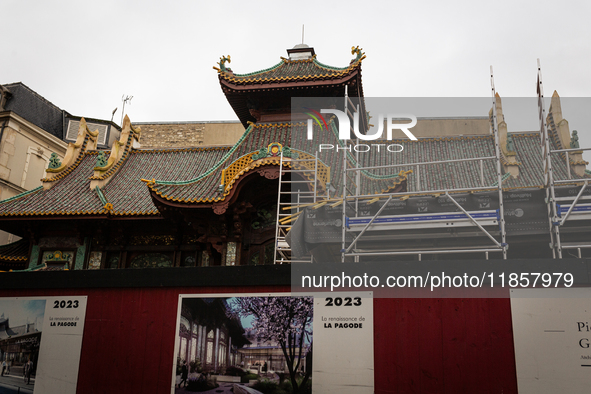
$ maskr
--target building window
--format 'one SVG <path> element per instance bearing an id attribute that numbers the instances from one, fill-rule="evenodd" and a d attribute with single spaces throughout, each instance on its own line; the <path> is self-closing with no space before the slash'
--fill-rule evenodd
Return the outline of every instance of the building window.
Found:
<path id="1" fill-rule="evenodd" d="M 102 252 L 93 251 L 90 254 L 88 266 L 88 269 L 100 269 L 101 267 Z"/>
<path id="2" fill-rule="evenodd" d="M 209 261 L 210 257 L 207 251 L 203 251 L 202 254 L 202 263 L 201 265 L 205 267 L 208 266 L 209 266 Z"/>
<path id="3" fill-rule="evenodd" d="M 227 243 L 226 254 L 226 265 L 236 265 L 237 257 L 237 243 L 235 242 L 229 242 Z"/>

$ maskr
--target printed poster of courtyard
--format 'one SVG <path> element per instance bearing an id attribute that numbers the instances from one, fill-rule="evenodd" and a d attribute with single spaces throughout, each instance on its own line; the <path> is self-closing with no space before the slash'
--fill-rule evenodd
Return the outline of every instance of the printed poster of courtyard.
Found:
<path id="1" fill-rule="evenodd" d="M 24 393 L 33 393 L 35 380 L 45 312 L 46 299 L 16 298 L 0 298 L 0 368 L 2 372 L 0 376 L 0 394 Z"/>
<path id="2" fill-rule="evenodd" d="M 312 393 L 312 330 L 314 302 L 312 297 L 295 297 L 279 295 L 250 295 L 237 297 L 219 297 L 188 295 L 181 297 L 176 344 L 176 360 L 173 376 L 173 393 L 197 392 L 212 393 L 256 394 Z"/>

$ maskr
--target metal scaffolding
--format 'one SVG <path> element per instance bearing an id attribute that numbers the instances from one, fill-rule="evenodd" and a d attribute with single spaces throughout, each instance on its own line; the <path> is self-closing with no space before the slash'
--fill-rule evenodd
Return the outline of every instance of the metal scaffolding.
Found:
<path id="1" fill-rule="evenodd" d="M 439 254 L 484 252 L 487 259 L 489 252 L 500 252 L 506 260 L 508 246 L 506 239 L 503 200 L 500 143 L 497 122 L 495 89 L 491 66 L 492 110 L 491 126 L 494 137 L 495 152 L 494 156 L 442 161 L 418 162 L 381 166 L 361 167 L 358 158 L 353 164 L 343 154 L 342 195 L 342 227 L 341 260 L 344 263 L 349 256 L 357 263 L 363 256 L 417 255 L 420 261 L 422 254 Z M 389 248 L 388 242 L 383 242 L 384 247 L 361 248 L 358 245 L 368 233 L 382 232 L 386 240 L 390 237 L 395 238 L 395 231 L 406 231 L 416 229 L 442 229 L 454 227 L 476 227 L 482 235 L 489 239 L 490 243 L 482 245 L 436 247 L 432 248 L 421 247 L 409 248 Z M 419 181 L 422 166 L 450 162 L 478 162 L 481 170 L 481 187 L 465 189 L 459 188 L 447 188 L 435 190 L 421 190 Z M 366 171 L 386 168 L 394 170 L 398 167 L 413 168 L 414 176 L 418 191 L 411 192 L 364 194 L 360 193 L 361 174 Z M 402 215 L 380 215 L 393 199 L 425 194 L 436 195 L 445 195 L 457 208 L 457 212 Z M 453 193 L 463 192 L 494 191 L 498 192 L 499 208 L 495 210 L 467 211 L 452 197 Z M 484 187 L 483 162 L 488 160 L 493 161 L 496 165 L 496 185 Z M 360 203 L 369 201 L 376 202 L 384 202 L 375 214 L 370 216 L 362 216 L 359 209 Z M 358 110 L 346 95 L 345 100 L 345 111 L 352 119 L 354 114 L 348 107 Z M 492 232 L 497 233 L 495 238 Z"/>
<path id="2" fill-rule="evenodd" d="M 291 224 L 306 209 L 317 209 L 327 204 L 333 208 L 341 205 L 341 248 L 334 251 L 340 254 L 341 262 L 350 261 L 359 262 L 366 256 L 416 255 L 420 261 L 422 255 L 433 254 L 483 253 L 488 260 L 489 253 L 500 253 L 503 259 L 507 259 L 507 248 L 503 199 L 501 153 L 496 108 L 497 100 L 491 66 L 492 113 L 490 117 L 491 131 L 494 137 L 494 155 L 439 161 L 428 161 L 363 167 L 360 162 L 358 150 L 348 149 L 359 141 L 352 139 L 341 141 L 342 161 L 342 173 L 338 191 L 329 191 L 330 181 L 324 180 L 323 189 L 317 186 L 323 183 L 318 178 L 318 167 L 325 165 L 318 160 L 318 152 L 313 160 L 286 158 L 281 156 L 278 194 L 275 263 L 279 264 L 292 262 L 291 249 L 286 240 Z M 420 177 L 427 167 L 443 163 L 474 163 L 474 167 L 480 169 L 479 187 L 429 189 L 421 187 Z M 412 168 L 412 177 L 406 178 L 418 189 L 413 191 L 370 194 L 364 194 L 361 190 L 362 177 L 374 170 L 388 169 L 397 174 L 404 168 Z M 455 205 L 455 212 L 425 213 L 398 215 L 381 215 L 394 199 L 405 199 L 425 195 L 443 197 Z M 387 240 L 403 239 L 408 230 L 424 231 L 425 228 L 436 231 L 441 238 L 446 240 L 445 246 L 434 246 L 416 245 L 397 247 Z M 455 193 L 498 192 L 498 209 L 467 210 L 457 200 Z M 350 124 L 361 117 L 359 103 L 355 104 L 348 96 L 345 89 L 344 111 L 350 119 Z M 495 184 L 489 177 L 485 180 L 483 164 L 487 162 L 493 163 Z M 382 204 L 376 213 L 370 216 L 361 208 L 369 203 Z M 376 238 L 386 242 L 375 243 Z M 310 260 L 299 260 L 296 262 L 310 262 Z M 284 196 L 291 196 L 289 202 Z"/>
<path id="3" fill-rule="evenodd" d="M 292 150 L 292 157 L 285 157 L 283 151 L 281 152 L 279 174 L 279 185 L 277 203 L 277 214 L 274 259 L 274 264 L 307 263 L 312 262 L 312 257 L 306 258 L 293 259 L 291 248 L 286 239 L 288 233 L 292 227 L 292 223 L 308 206 L 314 206 L 318 198 L 328 196 L 320 196 L 320 184 L 326 186 L 327 182 L 319 182 L 319 169 L 326 166 L 319 162 L 318 156 L 312 156 L 303 152 Z"/>
<path id="4" fill-rule="evenodd" d="M 550 139 L 547 122 L 547 116 L 545 108 L 540 60 L 538 59 L 537 87 L 539 120 L 541 141 L 541 150 L 543 166 L 543 183 L 546 193 L 547 210 L 551 241 L 550 246 L 553 253 L 553 257 L 561 259 L 563 255 L 563 249 L 576 249 L 580 259 L 582 248 L 591 248 L 591 242 L 564 242 L 562 238 L 569 238 L 560 231 L 568 221 L 591 220 L 591 204 L 582 202 L 591 200 L 591 196 L 583 195 L 589 184 L 590 179 L 577 177 L 572 174 L 569 154 L 574 152 L 578 153 L 591 150 L 591 148 L 572 148 L 551 150 Z M 567 179 L 556 180 L 553 170 L 552 155 L 564 155 L 567 174 Z M 556 191 L 559 186 L 570 186 L 575 188 L 576 195 L 556 197 Z"/>

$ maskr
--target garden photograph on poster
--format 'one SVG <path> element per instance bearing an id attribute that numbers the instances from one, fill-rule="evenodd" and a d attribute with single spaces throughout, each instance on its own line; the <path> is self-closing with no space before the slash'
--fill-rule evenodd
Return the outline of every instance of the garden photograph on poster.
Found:
<path id="1" fill-rule="evenodd" d="M 254 295 L 235 297 L 219 297 L 187 295 L 180 299 L 173 379 L 173 393 L 191 392 L 248 394 L 303 394 L 312 392 L 313 297 L 297 297 L 277 295 Z"/>

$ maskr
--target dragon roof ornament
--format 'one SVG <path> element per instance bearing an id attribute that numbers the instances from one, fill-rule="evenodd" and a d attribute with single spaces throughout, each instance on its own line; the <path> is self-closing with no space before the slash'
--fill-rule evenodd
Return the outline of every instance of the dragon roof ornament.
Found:
<path id="1" fill-rule="evenodd" d="M 226 62 L 231 63 L 231 56 L 229 55 L 225 56 L 220 57 L 220 61 L 218 62 L 219 68 L 214 66 L 213 68 L 219 72 L 217 73 L 227 72 L 231 72 L 231 69 L 227 68 L 225 64 Z"/>

